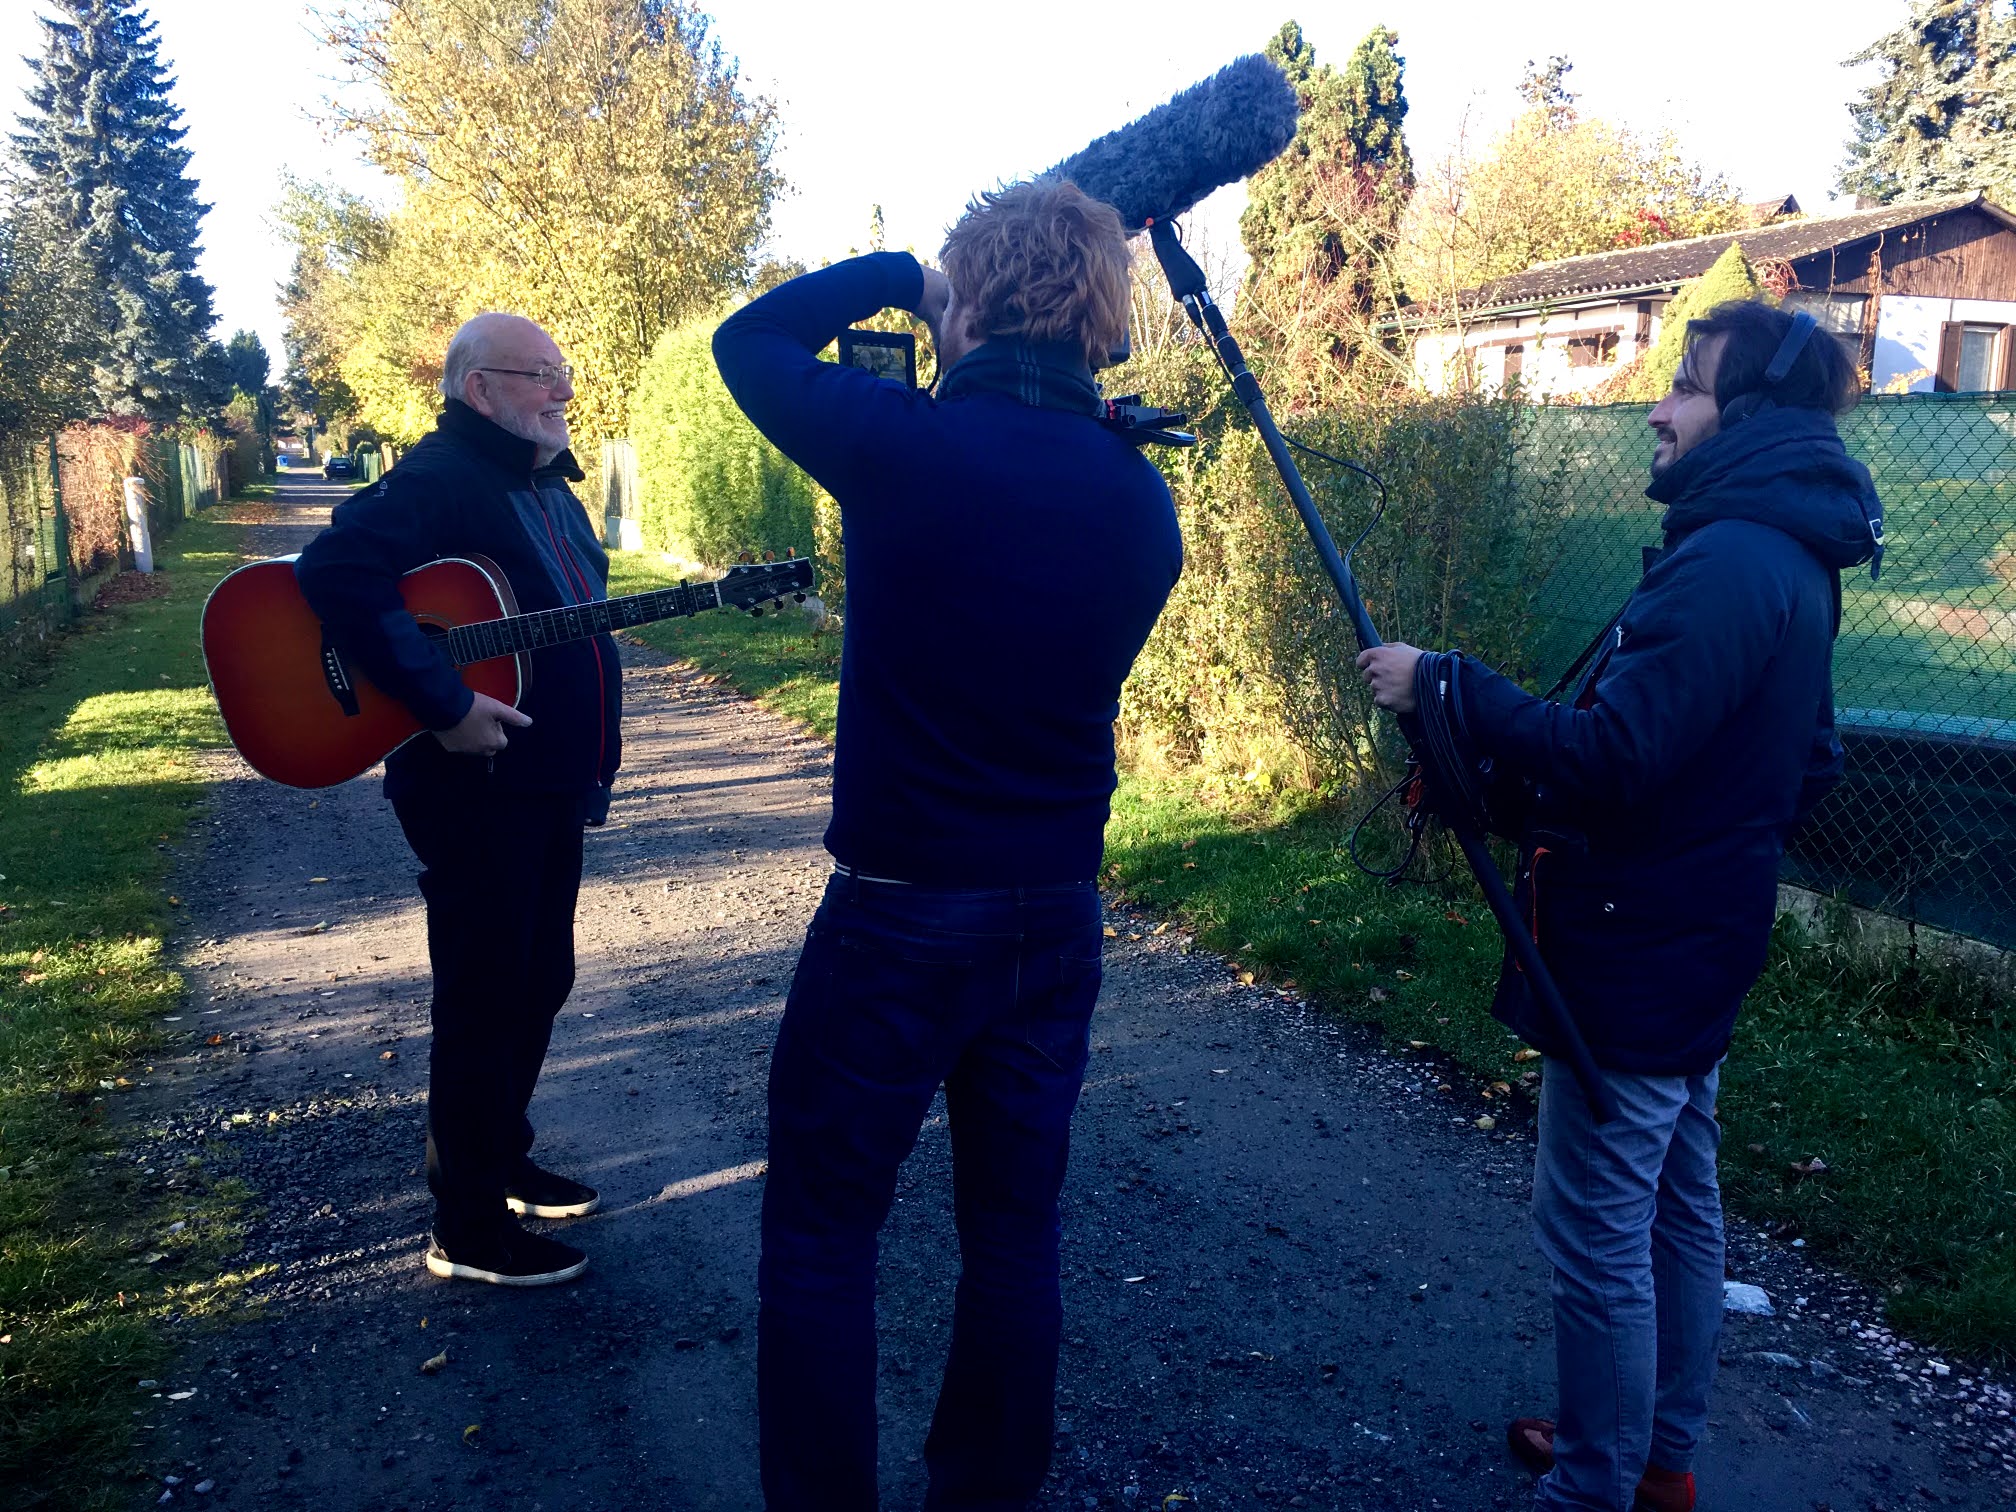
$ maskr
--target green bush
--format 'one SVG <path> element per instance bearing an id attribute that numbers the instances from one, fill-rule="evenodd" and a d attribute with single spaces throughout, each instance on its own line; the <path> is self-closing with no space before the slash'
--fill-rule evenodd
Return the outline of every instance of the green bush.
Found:
<path id="1" fill-rule="evenodd" d="M 248 487 L 266 481 L 270 474 L 270 449 L 262 423 L 261 406 L 257 396 L 239 388 L 225 407 L 223 413 L 223 428 L 228 456 L 228 477 L 230 489 L 234 494 L 241 493 Z"/>
<path id="2" fill-rule="evenodd" d="M 1210 415 L 1205 444 L 1156 457 L 1169 477 L 1185 539 L 1186 571 L 1129 681 L 1121 727 L 1130 758 L 1153 766 L 1200 767 L 1219 779 L 1335 790 L 1366 790 L 1389 773 L 1391 752 L 1372 734 L 1381 727 L 1352 665 L 1358 648 L 1351 628 L 1255 432 Z M 1512 466 L 1520 408 L 1513 400 L 1450 397 L 1342 404 L 1289 419 L 1287 430 L 1306 446 L 1366 465 L 1388 484 L 1385 513 L 1354 558 L 1361 590 L 1382 634 L 1436 649 L 1459 646 L 1520 677 L 1531 672 L 1524 642 L 1536 586 L 1547 576 L 1555 502 L 1545 476 L 1515 489 Z M 1341 548 L 1371 520 L 1377 491 L 1358 475 L 1304 455 L 1303 472 Z"/>
<path id="3" fill-rule="evenodd" d="M 646 545 L 719 567 L 733 562 L 742 552 L 809 553 L 814 545 L 814 483 L 756 431 L 732 401 L 714 366 L 710 338 L 722 315 L 718 312 L 666 331 L 645 363 L 631 405 L 632 435 L 637 455 L 641 528 Z"/>

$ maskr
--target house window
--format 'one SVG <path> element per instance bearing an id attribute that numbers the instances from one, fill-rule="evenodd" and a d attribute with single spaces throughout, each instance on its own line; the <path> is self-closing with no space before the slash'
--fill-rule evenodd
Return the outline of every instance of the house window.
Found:
<path id="1" fill-rule="evenodd" d="M 2011 326 L 1971 322 L 1949 322 L 1942 327 L 1935 387 L 1940 392 L 1984 392 L 2016 387 L 2016 374 L 2011 371 L 2012 359 L 2016 359 L 2016 344 L 2011 341 Z"/>
<path id="2" fill-rule="evenodd" d="M 1969 324 L 1962 329 L 1957 388 L 1964 392 L 1977 392 L 1999 388 L 1999 365 L 1996 361 L 1997 351 L 2004 327 Z"/>
<path id="3" fill-rule="evenodd" d="M 1615 330 L 1581 335 L 1570 335 L 1567 344 L 1568 363 L 1571 368 L 1586 368 L 1610 365 L 1615 359 L 1619 336 Z"/>

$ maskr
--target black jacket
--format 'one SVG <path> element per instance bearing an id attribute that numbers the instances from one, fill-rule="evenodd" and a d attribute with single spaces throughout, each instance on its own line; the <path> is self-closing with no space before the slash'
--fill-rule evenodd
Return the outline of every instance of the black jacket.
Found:
<path id="1" fill-rule="evenodd" d="M 442 557 L 480 555 L 493 559 L 508 579 L 522 613 L 604 599 L 609 561 L 567 479 L 583 476 L 568 452 L 535 471 L 533 443 L 513 436 L 459 401 L 449 400 L 435 430 L 405 454 L 378 484 L 336 507 L 330 526 L 303 551 L 295 567 L 302 591 L 339 650 L 432 730 L 452 727 L 467 713 L 472 697 L 457 671 L 403 609 L 397 581 L 406 571 Z M 394 798 L 440 784 L 483 783 L 502 790 L 586 794 L 611 782 L 620 760 L 620 668 L 612 640 L 600 636 L 529 652 L 531 677 L 520 706 L 534 724 L 510 731 L 507 749 L 493 759 L 451 755 L 429 736 L 412 740 L 387 760 L 387 793 Z"/>
<path id="2" fill-rule="evenodd" d="M 1665 542 L 1571 700 L 1548 703 L 1489 673 L 1473 678 L 1465 694 L 1465 723 L 1485 755 L 1538 788 L 1537 832 L 1525 852 L 1518 892 L 1529 926 L 1599 1064 L 1643 1074 L 1702 1074 L 1725 1055 L 1741 1001 L 1762 971 L 1775 914 L 1778 865 L 1787 835 L 1840 776 L 1841 750 L 1834 736 L 1831 655 L 1839 618 L 1839 570 L 1870 559 L 1881 530 L 1881 509 L 1866 469 L 1846 454 L 1830 417 L 1811 410 L 1768 410 L 1707 440 L 1658 477 L 1647 494 L 1666 505 Z M 1496 1011 L 1543 1050 L 1555 1049 L 1509 956 Z"/>

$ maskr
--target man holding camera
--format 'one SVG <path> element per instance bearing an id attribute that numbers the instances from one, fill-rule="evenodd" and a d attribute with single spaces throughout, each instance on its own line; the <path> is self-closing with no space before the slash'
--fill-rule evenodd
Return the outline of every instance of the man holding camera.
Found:
<path id="1" fill-rule="evenodd" d="M 1742 1000 L 1765 966 L 1783 842 L 1841 773 L 1830 675 L 1843 569 L 1881 556 L 1881 512 L 1867 471 L 1845 453 L 1833 420 L 1859 392 L 1850 356 L 1811 316 L 1739 301 L 1696 321 L 1671 391 L 1648 416 L 1656 439 L 1649 496 L 1666 506 L 1663 544 L 1566 702 L 1540 700 L 1470 662 L 1462 664 L 1462 726 L 1499 778 L 1523 782 L 1528 802 L 1518 893 L 1524 916 L 1620 1111 L 1597 1124 L 1521 974 L 1508 960 L 1494 1012 L 1546 1054 L 1533 1204 L 1536 1241 L 1553 1268 L 1559 1417 L 1517 1420 L 1508 1434 L 1515 1453 L 1539 1470 L 1538 1507 L 1608 1512 L 1686 1512 L 1694 1506 L 1693 1461 L 1706 1424 L 1723 1308 L 1724 1241 L 1716 1168 L 1718 1075 Z M 1382 708 L 1416 713 L 1416 649 L 1396 644 L 1363 653 L 1358 664 Z"/>
<path id="2" fill-rule="evenodd" d="M 620 756 L 621 667 L 607 635 L 528 652 L 531 675 L 520 709 L 473 691 L 403 605 L 401 575 L 439 557 L 482 555 L 500 567 L 525 613 L 604 599 L 608 560 L 568 482 L 582 476 L 567 448 L 571 370 L 551 336 L 523 316 L 485 312 L 457 330 L 444 355 L 444 408 L 435 430 L 408 451 L 376 487 L 341 504 L 295 565 L 298 583 L 337 648 L 430 729 L 386 759 L 385 792 L 421 865 L 433 987 L 426 1173 L 437 1206 L 425 1265 L 436 1276 L 520 1287 L 569 1282 L 588 1264 L 579 1248 L 517 1226 L 513 1215 L 563 1219 L 593 1212 L 600 1200 L 591 1188 L 532 1163 L 533 1129 L 526 1117 L 555 1019 L 574 982 L 574 914 L 583 861 L 582 826 L 601 823 Z"/>
<path id="3" fill-rule="evenodd" d="M 1169 494 L 1155 468 L 1108 427 L 1093 373 L 1126 339 L 1130 256 L 1116 213 L 1065 183 L 1036 181 L 981 197 L 948 235 L 942 275 L 903 253 L 863 256 L 789 281 L 734 314 L 715 335 L 716 360 L 732 394 L 758 428 L 830 492 L 843 512 L 848 579 L 829 848 L 836 866 L 804 944 L 773 1054 L 760 1273 L 759 1401 L 763 1487 L 770 1512 L 872 1512 L 876 1505 L 876 1237 L 937 1088 L 945 1086 L 961 1257 L 950 1357 L 926 1449 L 932 1510 L 1019 1508 L 1038 1491 L 1050 1458 L 1061 1317 L 1058 1201 L 1100 980 L 1103 919 L 1095 882 L 1114 777 L 1113 726 L 1120 688 L 1181 569 L 1181 543 Z M 891 307 L 918 313 L 933 329 L 942 375 L 933 394 L 817 357 L 848 325 Z"/>

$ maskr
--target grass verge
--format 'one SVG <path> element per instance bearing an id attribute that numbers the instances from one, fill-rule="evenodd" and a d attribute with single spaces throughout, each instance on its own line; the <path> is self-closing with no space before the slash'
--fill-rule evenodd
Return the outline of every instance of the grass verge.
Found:
<path id="1" fill-rule="evenodd" d="M 194 751 L 223 739 L 198 652 L 197 621 L 210 584 L 241 560 L 224 529 L 199 519 L 184 524 L 160 549 L 154 595 L 92 612 L 25 684 L 0 699 L 0 1172 L 0 1500 L 12 1507 L 110 1508 L 129 1499 L 110 1482 L 131 1464 L 136 1379 L 159 1372 L 171 1351 L 162 1323 L 214 1311 L 235 1284 L 215 1264 L 236 1247 L 237 1189 L 209 1184 L 200 1171 L 153 1171 L 116 1154 L 111 1124 L 118 1100 L 145 1082 L 160 1018 L 179 1002 L 183 982 L 162 953 L 176 901 L 166 894 L 170 844 L 181 837 L 203 797 Z"/>
<path id="2" fill-rule="evenodd" d="M 1747 1004 L 1723 1079 L 1723 1183 L 1734 1206 L 1884 1290 L 1893 1321 L 1929 1343 L 1980 1359 L 2016 1360 L 2016 1008 L 2006 988 L 1970 965 L 1915 956 L 1903 942 L 1864 939 L 1840 917 L 1812 929 L 1786 917 L 1776 929 L 1769 968 Z M 1201 946 L 1232 958 L 1234 971 L 1297 988 L 1332 1010 L 1381 1027 L 1397 1050 L 1440 1051 L 1456 1069 L 1447 1082 L 1452 1105 L 1480 1115 L 1532 1077 L 1516 1040 L 1487 1014 L 1502 944 L 1488 912 L 1462 890 L 1382 886 L 1359 873 L 1344 850 L 1352 815 L 1280 796 L 1239 805 L 1203 800 L 1194 785 L 1124 773 L 1107 833 L 1107 883 L 1119 893 L 1191 925 Z M 643 637 L 830 736 L 838 666 L 838 637 L 809 635 L 799 622 L 713 615 L 651 627 Z M 619 557 L 619 580 L 634 592 L 664 580 L 646 555 Z M 1800 1172 L 1817 1156 L 1825 1173 Z"/>
<path id="3" fill-rule="evenodd" d="M 816 634 L 803 614 L 788 608 L 780 615 L 760 618 L 721 609 L 685 619 L 662 621 L 630 633 L 659 651 L 690 662 L 709 674 L 723 679 L 777 711 L 802 722 L 830 741 L 834 732 L 840 648 L 839 636 Z M 680 579 L 654 555 L 646 552 L 612 551 L 609 591 L 614 596 L 669 586 Z"/>

